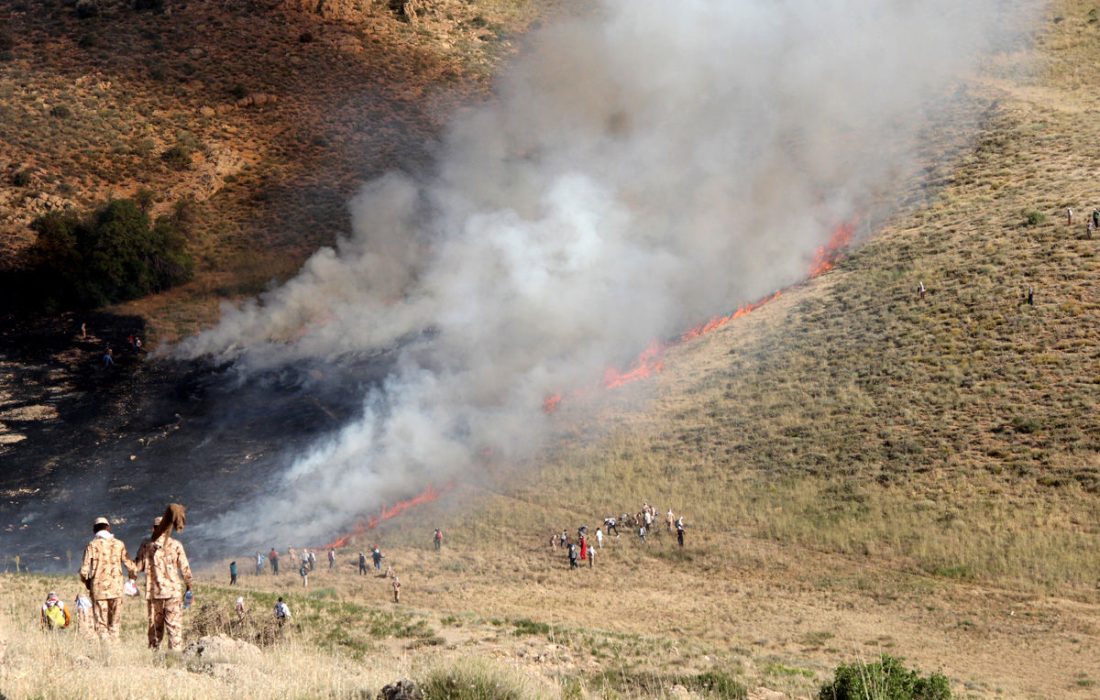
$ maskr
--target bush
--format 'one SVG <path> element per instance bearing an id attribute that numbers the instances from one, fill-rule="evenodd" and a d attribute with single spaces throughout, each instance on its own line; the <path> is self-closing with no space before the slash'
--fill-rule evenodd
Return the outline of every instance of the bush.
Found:
<path id="1" fill-rule="evenodd" d="M 147 214 L 132 200 L 111 200 L 92 214 L 82 215 L 72 210 L 50 213 L 36 220 L 31 226 L 39 235 L 26 254 L 37 299 L 48 307 L 71 306 L 92 307 L 135 298 L 166 289 L 189 279 L 193 270 L 193 263 L 187 250 L 184 226 L 176 216 L 161 217 L 152 225 Z"/>
<path id="2" fill-rule="evenodd" d="M 134 10 L 139 12 L 144 11 L 150 11 L 158 13 L 163 12 L 164 8 L 164 0 L 134 0 L 133 6 Z"/>
<path id="3" fill-rule="evenodd" d="M 947 679 L 941 674 L 935 673 L 927 677 L 921 677 L 917 671 L 905 669 L 900 659 L 883 654 L 877 662 L 866 664 L 861 662 L 840 666 L 836 669 L 833 681 L 822 686 L 817 695 L 818 700 L 949 700 L 952 694 Z"/>
<path id="4" fill-rule="evenodd" d="M 50 109 L 50 115 L 56 118 L 65 119 L 72 115 L 70 108 L 63 104 L 61 105 L 56 105 Z"/>
<path id="5" fill-rule="evenodd" d="M 310 43 L 314 41 L 314 37 L 311 32 L 307 31 L 303 31 L 299 36 L 299 43 Z"/>
<path id="6" fill-rule="evenodd" d="M 94 17 L 99 14 L 99 7 L 95 0 L 77 0 L 75 7 L 76 15 L 79 19 L 85 19 Z"/>
<path id="7" fill-rule="evenodd" d="M 180 171 L 188 169 L 191 165 L 191 150 L 186 146 L 182 144 L 178 144 L 163 152 L 161 156 L 162 160 L 170 167 L 175 170 Z"/>
<path id="8" fill-rule="evenodd" d="M 15 187 L 24 187 L 30 184 L 31 180 L 31 177 L 29 172 L 25 170 L 19 170 L 14 173 L 11 178 L 11 184 Z"/>
<path id="9" fill-rule="evenodd" d="M 420 685 L 424 700 L 524 700 L 527 696 L 517 684 L 499 674 L 478 665 L 468 665 L 460 667 L 433 670 Z"/>
<path id="10" fill-rule="evenodd" d="M 1025 213 L 1025 225 L 1031 227 L 1037 226 L 1045 223 L 1047 216 L 1041 212 L 1033 210 Z"/>

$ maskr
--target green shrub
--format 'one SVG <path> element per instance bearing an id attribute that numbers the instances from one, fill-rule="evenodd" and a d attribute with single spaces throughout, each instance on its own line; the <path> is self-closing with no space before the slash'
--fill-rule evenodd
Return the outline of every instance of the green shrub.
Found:
<path id="1" fill-rule="evenodd" d="M 180 171 L 188 169 L 191 165 L 191 151 L 186 145 L 178 144 L 163 152 L 161 156 L 162 160 L 170 167 L 175 170 Z"/>
<path id="2" fill-rule="evenodd" d="M 877 662 L 867 664 L 860 662 L 839 666 L 835 672 L 834 680 L 821 686 L 817 696 L 817 700 L 951 700 L 951 691 L 947 679 L 941 674 L 935 673 L 927 677 L 921 677 L 918 671 L 906 669 L 900 659 L 883 654 Z"/>
<path id="3" fill-rule="evenodd" d="M 60 105 L 56 105 L 50 109 L 50 115 L 56 118 L 65 119 L 72 115 L 70 108 L 62 104 Z"/>
<path id="4" fill-rule="evenodd" d="M 16 187 L 24 187 L 30 184 L 31 180 L 30 173 L 26 170 L 19 170 L 14 173 L 11 178 L 11 184 Z"/>
<path id="5" fill-rule="evenodd" d="M 161 217 L 151 224 L 147 214 L 132 200 L 111 200 L 94 212 L 84 215 L 71 210 L 50 213 L 36 220 L 31 226 L 39 236 L 27 252 L 27 266 L 32 272 L 37 299 L 46 307 L 92 307 L 135 298 L 166 289 L 189 279 L 193 270 L 193 263 L 187 250 L 184 224 L 176 215 Z"/>
<path id="6" fill-rule="evenodd" d="M 1047 216 L 1041 212 L 1034 210 L 1025 213 L 1025 225 L 1031 227 L 1037 226 L 1045 223 Z"/>

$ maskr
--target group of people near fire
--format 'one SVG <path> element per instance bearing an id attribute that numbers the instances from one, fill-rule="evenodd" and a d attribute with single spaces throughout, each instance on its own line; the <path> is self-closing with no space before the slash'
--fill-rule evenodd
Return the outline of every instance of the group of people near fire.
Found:
<path id="1" fill-rule="evenodd" d="M 136 580 L 139 573 L 145 573 L 145 595 L 148 645 L 157 649 L 167 637 L 167 648 L 178 649 L 182 646 L 182 616 L 191 599 L 192 573 L 183 545 L 171 535 L 185 527 L 185 508 L 178 504 L 170 504 L 163 515 L 154 519 L 149 537 L 141 542 L 135 557 L 131 559 L 125 544 L 112 533 L 110 521 L 104 517 L 96 518 L 93 524 L 93 538 L 85 548 L 79 573 L 84 588 L 75 597 L 77 624 L 82 633 L 108 641 L 117 641 L 120 633 L 124 596 L 137 596 Z M 52 630 L 72 625 L 72 613 L 55 592 L 50 592 L 41 609 L 41 623 Z M 129 576 L 124 583 L 121 573 L 124 569 Z"/>
<path id="2" fill-rule="evenodd" d="M 586 561 L 590 568 L 594 568 L 596 559 L 603 547 L 605 539 L 613 535 L 617 538 L 621 537 L 620 528 L 626 529 L 628 534 L 636 535 L 641 544 L 646 544 L 649 536 L 660 530 L 654 526 L 659 522 L 660 517 L 658 508 L 645 502 L 638 513 L 623 513 L 619 516 L 606 516 L 601 527 L 597 527 L 591 536 L 587 525 L 581 525 L 577 530 L 576 539 L 565 529 L 550 536 L 550 546 L 565 549 L 571 569 L 580 568 L 582 561 Z M 671 507 L 664 515 L 665 526 L 668 533 L 676 533 L 678 546 L 684 547 L 685 527 L 683 515 L 676 516 Z"/>
<path id="3" fill-rule="evenodd" d="M 75 620 L 72 609 L 54 591 L 50 591 L 40 610 L 40 622 L 48 630 L 59 630 L 76 626 L 81 634 L 110 642 L 119 640 L 124 599 L 138 596 L 137 575 L 144 572 L 148 646 L 156 650 L 166 641 L 168 649 L 182 649 L 182 615 L 192 602 L 192 572 L 183 544 L 172 536 L 174 531 L 182 531 L 186 523 L 186 508 L 179 504 L 169 504 L 163 515 L 155 518 L 149 537 L 141 542 L 135 557 L 131 559 L 125 544 L 111 532 L 111 522 L 105 517 L 97 517 L 93 524 L 93 536 L 84 551 L 78 578 L 85 587 L 74 596 Z M 300 554 L 299 574 L 304 586 L 308 586 L 308 577 L 317 567 L 316 551 L 303 549 Z M 267 555 L 256 553 L 256 575 L 262 574 L 268 563 L 272 574 L 279 575 L 279 552 L 273 547 Z M 274 607 L 274 620 L 281 625 L 290 620 L 292 612 L 281 596 Z M 401 583 L 391 565 L 384 574 L 389 581 L 395 604 L 400 602 Z M 381 571 L 384 555 L 376 544 L 369 554 L 376 571 Z M 436 552 L 442 548 L 443 532 L 437 527 L 431 536 Z M 327 551 L 328 569 L 336 569 L 336 550 L 330 546 Z M 230 585 L 237 585 L 238 575 L 237 561 L 230 562 Z M 367 573 L 367 554 L 358 552 L 359 574 Z M 245 614 L 243 597 L 238 597 L 235 610 L 239 618 Z M 293 562 L 299 554 L 294 548 L 289 548 L 287 555 Z"/>

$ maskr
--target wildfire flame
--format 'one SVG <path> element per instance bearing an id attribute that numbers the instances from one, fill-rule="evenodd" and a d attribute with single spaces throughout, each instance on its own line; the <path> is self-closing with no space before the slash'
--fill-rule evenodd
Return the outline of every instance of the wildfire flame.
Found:
<path id="1" fill-rule="evenodd" d="M 426 490 L 414 497 L 400 501 L 389 507 L 383 506 L 381 512 L 369 518 L 362 518 L 353 526 L 352 530 L 328 544 L 323 549 L 330 549 L 341 548 L 347 545 L 352 538 L 361 536 L 377 527 L 380 523 L 393 518 L 410 509 L 438 499 L 442 493 L 429 485 Z"/>
<path id="2" fill-rule="evenodd" d="M 758 301 L 744 304 L 728 315 L 715 317 L 683 333 L 675 343 L 652 342 L 639 356 L 628 370 L 620 371 L 615 368 L 607 368 L 602 385 L 607 389 L 614 389 L 659 373 L 663 370 L 663 355 L 672 345 L 688 342 L 710 333 L 760 308 L 781 296 L 782 289 Z M 809 280 L 833 269 L 837 261 L 851 244 L 855 231 L 854 222 L 838 225 L 827 243 L 817 249 L 808 273 Z M 543 410 L 547 413 L 552 413 L 558 409 L 564 397 L 558 392 L 547 397 L 543 403 Z"/>

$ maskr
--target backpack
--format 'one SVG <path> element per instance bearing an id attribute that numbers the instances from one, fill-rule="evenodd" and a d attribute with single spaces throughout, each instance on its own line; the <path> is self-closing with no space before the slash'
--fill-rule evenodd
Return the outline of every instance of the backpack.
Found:
<path id="1" fill-rule="evenodd" d="M 60 604 L 59 605 L 47 606 L 44 613 L 48 626 L 52 629 L 57 629 L 65 627 L 67 623 L 65 611 Z"/>

